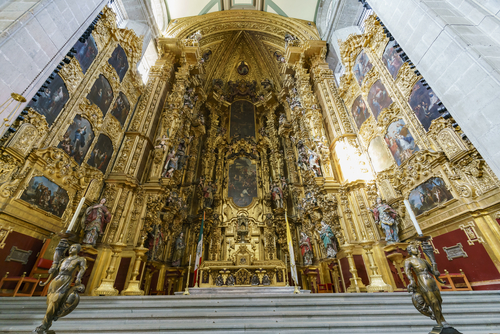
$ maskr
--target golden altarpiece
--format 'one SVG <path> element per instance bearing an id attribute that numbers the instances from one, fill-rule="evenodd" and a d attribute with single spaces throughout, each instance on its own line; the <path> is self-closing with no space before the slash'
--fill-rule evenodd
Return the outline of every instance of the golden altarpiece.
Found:
<path id="1" fill-rule="evenodd" d="M 289 267 L 285 218 L 290 225 L 301 287 L 317 292 L 330 285 L 332 292 L 393 291 L 407 286 L 401 268 L 405 256 L 406 242 L 417 234 L 404 200 L 409 200 L 421 228 L 435 239 L 456 229 L 491 258 L 494 285 L 499 283 L 500 244 L 498 180 L 452 119 L 431 114 L 442 105 L 407 62 L 399 61 L 375 16 L 367 18 L 365 34 L 350 37 L 340 45 L 345 72 L 338 86 L 325 60 L 328 45 L 320 39 L 314 24 L 263 12 L 233 10 L 174 20 L 157 43 L 159 57 L 144 86 L 135 68 L 141 56 L 142 40 L 129 30 L 116 28 L 115 16 L 107 7 L 91 36 L 98 52 L 84 71 L 76 56 L 58 72 L 67 90 L 67 102 L 54 120 L 31 107 L 17 123 L 18 130 L 2 137 L 0 242 L 14 232 L 38 239 L 52 238 L 44 257 L 50 259 L 58 238 L 52 235 L 68 226 L 82 198 L 84 203 L 77 222 L 85 215 L 86 209 L 105 198 L 110 220 L 96 242 L 84 246 L 83 253 L 92 264 L 87 275 L 87 294 L 104 295 L 170 294 L 184 289 L 188 266 L 194 258 L 203 221 L 203 261 L 200 268 L 198 287 L 257 286 L 287 286 Z M 396 223 L 390 238 L 373 214 L 379 197 L 393 210 Z M 37 196 L 37 185 L 46 184 L 68 202 L 56 209 Z M 432 98 L 414 107 L 415 87 L 424 89 Z M 85 234 L 84 225 L 77 223 L 75 241 L 81 241 Z M 80 138 L 85 131 L 93 134 L 84 146 Z M 436 246 L 436 254 L 445 252 Z"/>

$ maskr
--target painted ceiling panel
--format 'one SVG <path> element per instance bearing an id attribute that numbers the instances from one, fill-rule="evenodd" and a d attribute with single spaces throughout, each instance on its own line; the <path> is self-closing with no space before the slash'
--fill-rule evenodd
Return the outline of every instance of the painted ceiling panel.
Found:
<path id="1" fill-rule="evenodd" d="M 163 0 L 167 2 L 170 18 L 173 19 L 210 13 L 224 9 L 239 9 L 250 6 L 256 9 L 278 14 L 283 16 L 300 19 L 308 21 L 314 21 L 318 3 L 319 0 L 265 0 L 261 1 L 251 0 L 231 0 L 228 2 L 221 0 Z M 223 3 L 230 3 L 230 8 L 223 8 Z M 256 8 L 258 2 L 263 4 L 260 8 Z"/>

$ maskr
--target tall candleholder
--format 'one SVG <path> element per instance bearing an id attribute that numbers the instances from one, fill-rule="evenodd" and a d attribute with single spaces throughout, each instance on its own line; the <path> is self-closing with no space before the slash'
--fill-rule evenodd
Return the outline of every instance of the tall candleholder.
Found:
<path id="1" fill-rule="evenodd" d="M 190 295 L 189 288 L 189 283 L 190 273 L 191 265 L 189 265 L 188 268 L 187 278 L 186 287 L 184 292 L 183 295 Z"/>

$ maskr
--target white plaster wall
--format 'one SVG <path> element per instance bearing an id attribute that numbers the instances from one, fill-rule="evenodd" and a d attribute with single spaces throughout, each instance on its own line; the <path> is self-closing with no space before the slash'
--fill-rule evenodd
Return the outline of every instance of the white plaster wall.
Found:
<path id="1" fill-rule="evenodd" d="M 376 0 L 369 0 L 369 3 L 400 44 L 472 142 L 498 176 L 500 176 L 500 38 L 500 2 L 496 0 Z"/>
<path id="2" fill-rule="evenodd" d="M 40 0 L 27 11 L 23 13 L 3 30 L 0 34 L 0 104 L 9 98 L 12 92 L 22 93 L 29 101 L 53 70 L 75 43 L 106 4 L 109 0 L 87 0 L 83 1 L 69 0 Z M 0 115 L 2 120 L 10 110 Z M 0 135 L 6 129 L 3 125 L 0 130 Z M 0 16 L 5 13 L 0 10 Z"/>

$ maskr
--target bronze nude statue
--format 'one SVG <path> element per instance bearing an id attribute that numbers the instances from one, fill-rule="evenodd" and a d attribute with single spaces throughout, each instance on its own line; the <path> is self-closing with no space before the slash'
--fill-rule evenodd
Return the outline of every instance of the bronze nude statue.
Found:
<path id="1" fill-rule="evenodd" d="M 47 309 L 46 314 L 40 326 L 37 327 L 34 332 L 41 334 L 46 333 L 52 325 L 52 322 L 70 313 L 76 308 L 79 303 L 80 299 L 79 293 L 85 292 L 85 286 L 80 282 L 87 268 L 85 258 L 77 256 L 81 249 L 80 244 L 75 244 L 69 247 L 69 256 L 63 259 L 60 264 L 50 275 L 45 283 L 39 283 L 42 287 L 50 282 L 47 294 Z M 78 273 L 76 276 L 75 286 L 71 287 L 74 272 L 78 269 Z M 57 276 L 53 279 L 52 278 L 57 272 Z"/>
<path id="2" fill-rule="evenodd" d="M 408 292 L 413 293 L 412 298 L 413 304 L 418 311 L 424 315 L 436 321 L 438 325 L 428 334 L 461 334 L 445 321 L 442 311 L 442 300 L 440 291 L 437 285 L 436 280 L 442 284 L 446 283 L 439 278 L 440 274 L 432 254 L 429 258 L 431 259 L 432 265 L 424 259 L 420 258 L 420 253 L 417 244 L 410 244 L 407 248 L 407 252 L 410 257 L 405 260 L 405 273 L 411 283 L 407 286 Z M 431 254 L 426 248 L 430 247 L 432 252 L 432 247 L 427 241 L 423 241 L 422 244 L 425 254 Z M 415 274 L 416 280 L 415 279 L 413 274 Z"/>

